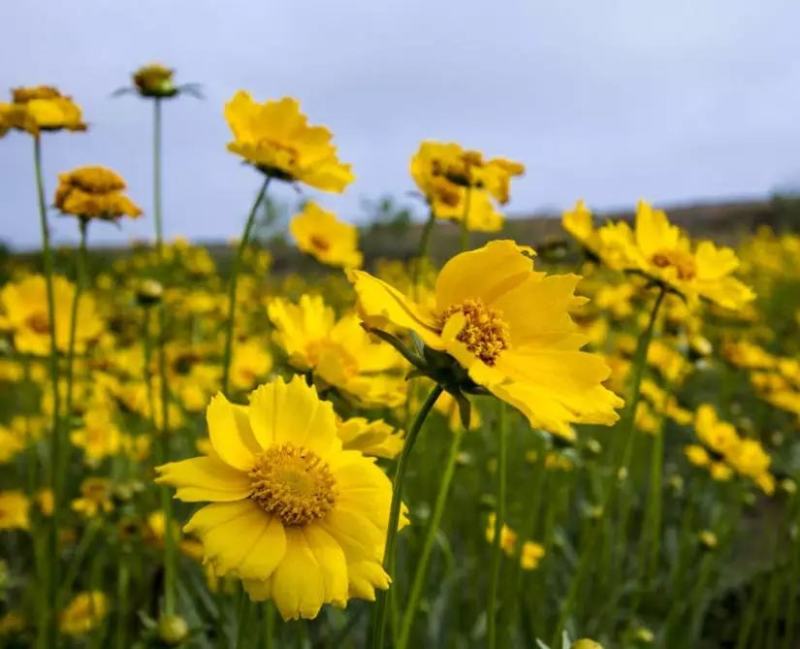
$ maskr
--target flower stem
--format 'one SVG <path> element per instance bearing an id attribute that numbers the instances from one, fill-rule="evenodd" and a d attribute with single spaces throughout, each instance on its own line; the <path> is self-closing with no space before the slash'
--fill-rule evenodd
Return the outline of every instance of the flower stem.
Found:
<path id="1" fill-rule="evenodd" d="M 428 217 L 423 227 L 416 258 L 414 261 L 412 279 L 412 289 L 418 294 L 417 288 L 419 281 L 423 263 L 428 256 L 431 235 L 436 221 L 436 216 L 431 205 Z"/>
<path id="2" fill-rule="evenodd" d="M 222 391 L 227 395 L 229 386 L 229 375 L 233 344 L 238 276 L 244 252 L 248 245 L 258 208 L 265 196 L 271 177 L 266 176 L 249 213 L 233 262 L 228 290 L 228 312 L 225 343 L 223 363 L 223 372 Z"/>
<path id="3" fill-rule="evenodd" d="M 421 553 L 418 559 L 406 608 L 401 621 L 399 637 L 396 643 L 396 649 L 405 649 L 408 643 L 414 619 L 425 583 L 430 558 L 436 535 L 440 525 L 449 493 L 459 451 L 464 432 L 458 431 L 453 434 L 446 464 L 442 475 L 433 510 L 426 532 Z"/>
<path id="4" fill-rule="evenodd" d="M 487 649 L 494 649 L 497 645 L 497 595 L 502 555 L 501 534 L 506 515 L 507 456 L 507 443 L 508 429 L 507 415 L 505 403 L 501 401 L 499 406 L 497 488 L 497 497 L 490 578 L 487 606 Z"/>
<path id="5" fill-rule="evenodd" d="M 472 189 L 471 185 L 467 185 L 465 192 L 465 205 L 460 227 L 461 225 L 460 234 L 460 246 L 461 252 L 468 250 L 470 245 L 470 234 L 468 220 L 471 204 L 471 197 Z"/>
<path id="6" fill-rule="evenodd" d="M 50 518 L 48 558 L 49 566 L 48 574 L 49 578 L 44 586 L 48 594 L 47 633 L 39 638 L 48 647 L 57 648 L 59 643 L 57 621 L 58 573 L 58 536 L 60 516 L 60 493 L 58 489 L 58 469 L 61 460 L 60 399 L 58 379 L 59 375 L 54 287 L 54 263 L 50 240 L 42 168 L 41 141 L 38 135 L 33 137 L 34 147 L 34 163 L 42 242 L 43 261 L 46 286 L 50 340 L 49 370 L 52 393 L 52 426 L 49 471 L 49 483 L 53 492 L 53 511 Z"/>
<path id="7" fill-rule="evenodd" d="M 88 219 L 81 218 L 79 222 L 80 234 L 80 242 L 77 256 L 75 286 L 71 308 L 71 313 L 67 359 L 67 364 L 65 416 L 67 421 L 67 432 L 70 431 L 74 392 L 74 374 L 75 350 L 80 298 L 87 285 L 87 251 Z M 63 467 L 59 467 L 59 483 L 64 482 L 60 480 L 63 473 Z"/>
<path id="8" fill-rule="evenodd" d="M 162 207 L 161 138 L 162 126 L 160 98 L 154 98 L 153 136 L 153 181 L 154 219 L 159 275 L 159 279 L 164 285 L 166 278 L 164 254 Z M 160 401 L 160 462 L 167 462 L 169 458 L 169 394 L 167 378 L 167 365 L 165 348 L 166 328 L 166 311 L 162 300 L 158 306 L 158 354 Z M 172 502 L 166 487 L 162 487 L 160 491 L 161 506 L 164 512 L 165 529 L 164 546 L 164 605 L 166 615 L 175 614 L 176 586 L 176 557 L 174 540 L 172 534 Z M 158 421 L 155 411 L 151 412 L 154 424 Z"/>
<path id="9" fill-rule="evenodd" d="M 396 536 L 399 522 L 402 499 L 402 491 L 410 454 L 426 418 L 443 391 L 443 387 L 437 383 L 431 390 L 411 426 L 402 451 L 398 460 L 393 482 L 393 490 L 388 523 L 383 560 L 384 569 L 391 574 L 393 570 Z M 372 649 L 383 649 L 387 617 L 387 602 L 388 592 L 380 591 L 377 595 L 373 616 L 369 644 Z"/>

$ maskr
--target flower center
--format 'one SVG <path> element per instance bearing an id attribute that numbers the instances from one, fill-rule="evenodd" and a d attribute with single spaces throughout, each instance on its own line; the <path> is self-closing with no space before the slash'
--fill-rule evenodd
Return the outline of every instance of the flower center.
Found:
<path id="1" fill-rule="evenodd" d="M 466 320 L 465 325 L 455 338 L 465 344 L 469 351 L 476 355 L 479 359 L 488 365 L 493 365 L 501 352 L 509 347 L 509 328 L 498 310 L 486 306 L 480 298 L 465 300 L 461 303 L 447 308 L 441 318 L 443 326 L 451 316 L 457 313 L 462 313 Z"/>
<path id="2" fill-rule="evenodd" d="M 671 267 L 675 268 L 678 278 L 682 280 L 689 280 L 695 277 L 696 273 L 696 268 L 694 260 L 691 255 L 679 250 L 663 250 L 655 253 L 651 260 L 654 265 L 659 268 L 664 268 Z"/>
<path id="3" fill-rule="evenodd" d="M 332 509 L 336 499 L 335 481 L 327 463 L 309 450 L 286 443 L 269 449 L 259 455 L 254 466 L 249 473 L 252 489 L 250 498 L 267 512 L 277 516 L 285 526 L 301 526 L 322 518 Z"/>
<path id="4" fill-rule="evenodd" d="M 322 237 L 318 235 L 312 235 L 310 239 L 311 245 L 317 250 L 321 252 L 326 252 L 330 249 L 330 245 L 328 241 Z"/>
<path id="5" fill-rule="evenodd" d="M 30 329 L 39 334 L 44 334 L 49 333 L 50 330 L 48 314 L 39 312 L 41 313 L 34 313 L 27 318 L 26 323 Z"/>

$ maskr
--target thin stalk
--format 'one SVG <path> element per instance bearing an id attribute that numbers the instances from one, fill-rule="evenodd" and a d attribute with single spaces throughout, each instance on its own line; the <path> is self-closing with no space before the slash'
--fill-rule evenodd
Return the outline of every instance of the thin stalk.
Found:
<path id="1" fill-rule="evenodd" d="M 425 535 L 421 552 L 418 559 L 407 604 L 400 625 L 400 630 L 396 645 L 396 649 L 405 649 L 408 644 L 412 627 L 424 586 L 431 554 L 447 501 L 459 451 L 464 432 L 458 431 L 453 434 L 446 464 L 442 475 L 433 510 Z"/>
<path id="2" fill-rule="evenodd" d="M 412 288 L 418 295 L 418 285 L 421 273 L 422 266 L 424 261 L 428 256 L 431 235 L 436 221 L 436 216 L 431 205 L 429 215 L 423 227 L 416 258 L 414 261 L 412 279 Z"/>
<path id="3" fill-rule="evenodd" d="M 59 567 L 58 562 L 58 534 L 60 518 L 61 495 L 58 489 L 58 469 L 61 460 L 60 399 L 58 379 L 59 375 L 54 287 L 54 264 L 49 232 L 42 168 L 41 141 L 38 135 L 33 138 L 34 146 L 34 163 L 42 243 L 43 262 L 46 286 L 50 340 L 49 368 L 52 393 L 52 424 L 49 471 L 49 481 L 53 494 L 53 511 L 50 518 L 48 560 L 49 566 L 48 575 L 49 579 L 43 584 L 48 596 L 47 624 L 43 634 L 37 639 L 41 647 L 56 648 L 59 644 L 57 620 L 58 574 Z"/>
<path id="4" fill-rule="evenodd" d="M 87 285 L 87 240 L 89 219 L 79 218 L 80 241 L 76 263 L 75 289 L 71 306 L 71 313 L 67 359 L 67 363 L 65 416 L 67 421 L 66 431 L 70 431 L 74 397 L 74 377 L 75 349 L 80 299 Z M 63 480 L 63 466 L 59 466 L 59 491 Z"/>
<path id="5" fill-rule="evenodd" d="M 794 588 L 800 577 L 800 535 L 796 529 L 797 523 L 798 498 L 796 494 L 793 498 L 792 514 L 790 518 L 790 530 L 795 533 L 790 533 L 791 544 L 789 550 L 790 558 L 787 587 L 788 591 L 787 600 L 787 607 L 785 615 L 785 634 L 782 649 L 790 649 L 795 635 L 795 629 L 797 602 L 797 594 Z"/>
<path id="6" fill-rule="evenodd" d="M 465 190 L 465 204 L 464 211 L 461 222 L 460 239 L 460 247 L 462 252 L 468 250 L 470 245 L 470 233 L 468 221 L 469 211 L 470 213 L 472 188 L 470 184 L 468 184 Z"/>
<path id="7" fill-rule="evenodd" d="M 500 576 L 500 571 L 502 556 L 501 533 L 506 517 L 507 458 L 508 428 L 508 423 L 505 403 L 501 401 L 499 405 L 497 486 L 497 497 L 489 588 L 487 603 L 487 649 L 494 649 L 497 645 L 497 594 Z"/>
<path id="8" fill-rule="evenodd" d="M 661 526 L 663 503 L 662 482 L 664 450 L 665 419 L 662 415 L 662 420 L 656 435 L 652 441 L 650 463 L 650 480 L 644 526 L 642 538 L 644 578 L 648 580 L 656 575 L 660 550 Z"/>
<path id="9" fill-rule="evenodd" d="M 128 608 L 128 595 L 129 579 L 130 575 L 129 570 L 127 553 L 124 549 L 119 557 L 117 592 L 117 615 L 115 639 L 115 645 L 116 649 L 128 649 L 127 638 Z"/>
<path id="10" fill-rule="evenodd" d="M 223 374 L 222 391 L 227 395 L 229 384 L 229 375 L 233 344 L 238 278 L 243 254 L 248 245 L 258 208 L 265 196 L 271 177 L 266 175 L 264 180 L 249 213 L 233 262 L 228 289 L 228 312 L 223 363 Z"/>
<path id="11" fill-rule="evenodd" d="M 264 639 L 263 649 L 273 649 L 274 645 L 275 623 L 275 611 L 270 602 L 265 602 L 263 607 Z"/>
<path id="12" fill-rule="evenodd" d="M 436 384 L 431 390 L 411 426 L 402 451 L 398 460 L 393 481 L 393 490 L 383 560 L 384 569 L 391 574 L 395 556 L 396 535 L 399 521 L 403 487 L 408 465 L 410 454 L 427 416 L 443 391 L 442 385 Z M 387 601 L 388 593 L 384 591 L 379 591 L 373 613 L 369 644 L 372 649 L 383 649 L 386 629 L 387 615 Z"/>
<path id="13" fill-rule="evenodd" d="M 159 278 L 163 285 L 165 278 L 162 206 L 162 136 L 161 99 L 154 98 L 153 133 L 153 180 L 154 220 L 156 239 L 156 248 L 159 270 Z M 169 445 L 169 396 L 167 376 L 167 364 L 165 348 L 166 326 L 166 312 L 162 301 L 158 306 L 158 355 L 161 416 L 159 441 L 160 461 L 167 462 L 170 456 Z M 161 487 L 160 492 L 160 500 L 165 522 L 164 557 L 164 605 L 166 615 L 175 614 L 176 588 L 176 550 L 172 533 L 172 501 L 166 487 Z M 153 410 L 152 415 L 155 424 L 157 417 Z"/>

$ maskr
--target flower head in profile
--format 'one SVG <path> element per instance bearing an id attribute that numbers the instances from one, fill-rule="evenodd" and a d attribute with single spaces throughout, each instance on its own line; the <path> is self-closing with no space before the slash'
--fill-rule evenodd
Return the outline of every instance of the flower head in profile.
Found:
<path id="1" fill-rule="evenodd" d="M 12 334 L 15 348 L 20 352 L 43 356 L 49 354 L 50 336 L 50 322 L 45 278 L 40 275 L 31 275 L 18 281 L 8 283 L 0 289 L 0 331 L 5 330 Z M 53 282 L 55 302 L 56 343 L 59 351 L 66 352 L 69 346 L 73 298 L 75 289 L 74 285 L 61 275 L 56 275 Z M 104 330 L 104 325 L 91 295 L 84 295 L 79 304 L 77 316 L 80 326 L 76 327 L 75 342 L 75 351 L 82 354 L 91 343 L 99 338 Z"/>
<path id="2" fill-rule="evenodd" d="M 158 63 L 152 63 L 142 66 L 133 73 L 132 77 L 135 87 L 141 96 L 153 98 L 167 98 L 175 96 L 180 91 L 173 81 L 174 70 L 166 67 Z"/>
<path id="3" fill-rule="evenodd" d="M 754 299 L 754 292 L 732 275 L 739 265 L 735 252 L 731 248 L 719 247 L 709 241 L 703 241 L 695 245 L 680 228 L 670 223 L 664 211 L 655 209 L 648 202 L 639 201 L 633 230 L 625 221 L 607 223 L 597 230 L 593 228 L 591 214 L 581 201 L 572 212 L 564 213 L 563 226 L 592 253 L 613 269 L 639 273 L 674 292 L 683 296 L 692 304 L 702 298 L 727 309 L 738 309 Z"/>
<path id="4" fill-rule="evenodd" d="M 398 407 L 405 399 L 405 387 L 401 371 L 404 366 L 402 358 L 392 347 L 364 330 L 356 313 L 349 313 L 337 319 L 334 311 L 319 295 L 303 294 L 297 304 L 283 298 L 273 298 L 267 305 L 269 318 L 275 329 L 274 340 L 287 354 L 289 363 L 297 370 L 313 373 L 314 379 L 321 389 L 333 388 L 361 405 L 369 407 Z"/>
<path id="5" fill-rule="evenodd" d="M 296 214 L 290 222 L 289 229 L 300 250 L 311 255 L 321 263 L 335 267 L 356 268 L 361 266 L 363 258 L 358 248 L 358 230 L 354 225 L 338 220 L 335 214 L 323 209 L 313 202 L 308 202 L 300 213 Z"/>
<path id="6" fill-rule="evenodd" d="M 573 275 L 548 275 L 534 270 L 533 251 L 508 240 L 497 240 L 475 250 L 457 255 L 443 267 L 436 280 L 434 305 L 430 306 L 416 303 L 386 283 L 362 271 L 351 270 L 349 276 L 357 292 L 359 312 L 366 325 L 390 338 L 389 329 L 411 330 L 424 347 L 424 358 L 417 358 L 417 367 L 458 398 L 465 393 L 490 393 L 520 410 L 534 427 L 541 428 L 570 439 L 574 437 L 571 423 L 613 424 L 618 418 L 615 408 L 621 407 L 622 400 L 603 386 L 611 371 L 600 357 L 580 350 L 587 340 L 570 316 L 570 311 L 587 300 L 573 294 L 580 277 Z"/>
<path id="7" fill-rule="evenodd" d="M 87 127 L 83 121 L 81 108 L 69 97 L 62 95 L 57 88 L 50 86 L 18 87 L 12 90 L 12 99 L 10 103 L 0 102 L 0 136 L 13 129 L 26 132 L 37 137 L 43 131 L 57 131 L 61 130 L 84 131 Z"/>
<path id="8" fill-rule="evenodd" d="M 332 143 L 332 134 L 325 126 L 309 126 L 307 118 L 301 111 L 298 100 L 289 97 L 257 103 L 248 92 L 239 90 L 225 106 L 225 116 L 235 138 L 228 144 L 228 150 L 242 157 L 246 161 L 271 177 L 290 182 L 300 182 L 320 190 L 340 193 L 355 179 L 350 166 L 339 161 L 336 148 Z"/>
<path id="9" fill-rule="evenodd" d="M 504 205 L 510 198 L 510 179 L 525 172 L 523 164 L 502 158 L 485 159 L 480 152 L 463 149 L 459 144 L 424 141 L 411 161 L 410 170 L 412 177 L 437 218 L 461 222 L 466 218 L 466 228 L 473 231 L 497 231 L 502 227 L 503 217 L 494 207 L 493 200 Z"/>
<path id="10" fill-rule="evenodd" d="M 396 458 L 404 446 L 404 433 L 381 419 L 372 421 L 362 417 L 352 417 L 338 423 L 337 431 L 345 450 L 357 450 L 365 455 L 390 459 Z"/>
<path id="11" fill-rule="evenodd" d="M 126 184 L 122 177 L 110 169 L 100 166 L 92 165 L 79 167 L 59 175 L 59 183 L 55 196 L 55 205 L 64 215 L 71 215 L 84 219 L 96 219 L 114 221 L 124 216 L 135 218 L 141 215 L 143 211 L 124 192 Z"/>
<path id="12" fill-rule="evenodd" d="M 177 487 L 176 497 L 187 502 L 211 502 L 197 512 L 183 529 L 201 539 L 206 561 L 217 575 L 237 575 L 253 600 L 273 600 L 284 619 L 314 618 L 325 603 L 343 607 L 351 597 L 374 599 L 376 588 L 387 589 L 390 579 L 381 567 L 392 491 L 389 480 L 373 461 L 355 450 L 344 450 L 338 434 L 336 417 L 331 404 L 320 400 L 314 387 L 310 387 L 298 375 L 287 384 L 280 378 L 253 391 L 248 406 L 233 405 L 221 393 L 213 398 L 206 413 L 213 452 L 205 456 L 159 466 L 159 483 Z"/>

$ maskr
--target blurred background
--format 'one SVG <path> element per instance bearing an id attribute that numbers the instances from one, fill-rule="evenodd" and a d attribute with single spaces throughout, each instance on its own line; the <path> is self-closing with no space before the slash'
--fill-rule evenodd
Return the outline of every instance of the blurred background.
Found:
<path id="1" fill-rule="evenodd" d="M 800 42 L 797 37 L 800 3 L 787 1 L 724 0 L 652 2 L 421 1 L 269 2 L 262 0 L 160 0 L 67 2 L 32 0 L 5 6 L 0 52 L 0 89 L 43 83 L 57 85 L 83 107 L 89 133 L 48 136 L 45 147 L 46 192 L 52 196 L 57 172 L 95 162 L 119 170 L 129 182 L 131 196 L 147 209 L 151 199 L 150 104 L 130 95 L 112 98 L 113 90 L 130 84 L 130 71 L 155 60 L 177 69 L 177 83 L 200 82 L 205 99 L 181 98 L 165 106 L 165 219 L 168 237 L 180 234 L 201 241 L 225 241 L 238 234 L 260 177 L 225 150 L 229 134 L 221 107 L 238 88 L 248 89 L 257 100 L 295 95 L 312 122 L 331 127 L 342 159 L 352 163 L 358 179 L 344 195 L 315 197 L 346 220 L 363 223 L 381 209 L 380 198 L 389 196 L 415 218 L 422 218 L 424 207 L 412 197 L 408 161 L 422 139 L 454 140 L 468 147 L 525 162 L 528 174 L 513 186 L 510 218 L 557 212 L 581 197 L 596 209 L 629 209 L 642 196 L 662 205 L 766 200 L 777 193 L 792 194 L 800 185 Z M 0 142 L 1 241 L 17 249 L 38 247 L 39 239 L 29 138 L 11 134 Z M 94 242 L 121 243 L 151 237 L 152 223 L 147 216 L 120 229 L 104 224 L 91 233 Z M 53 219 L 55 243 L 68 243 L 75 234 L 74 223 Z M 273 194 L 290 209 L 303 197 L 285 185 Z"/>

